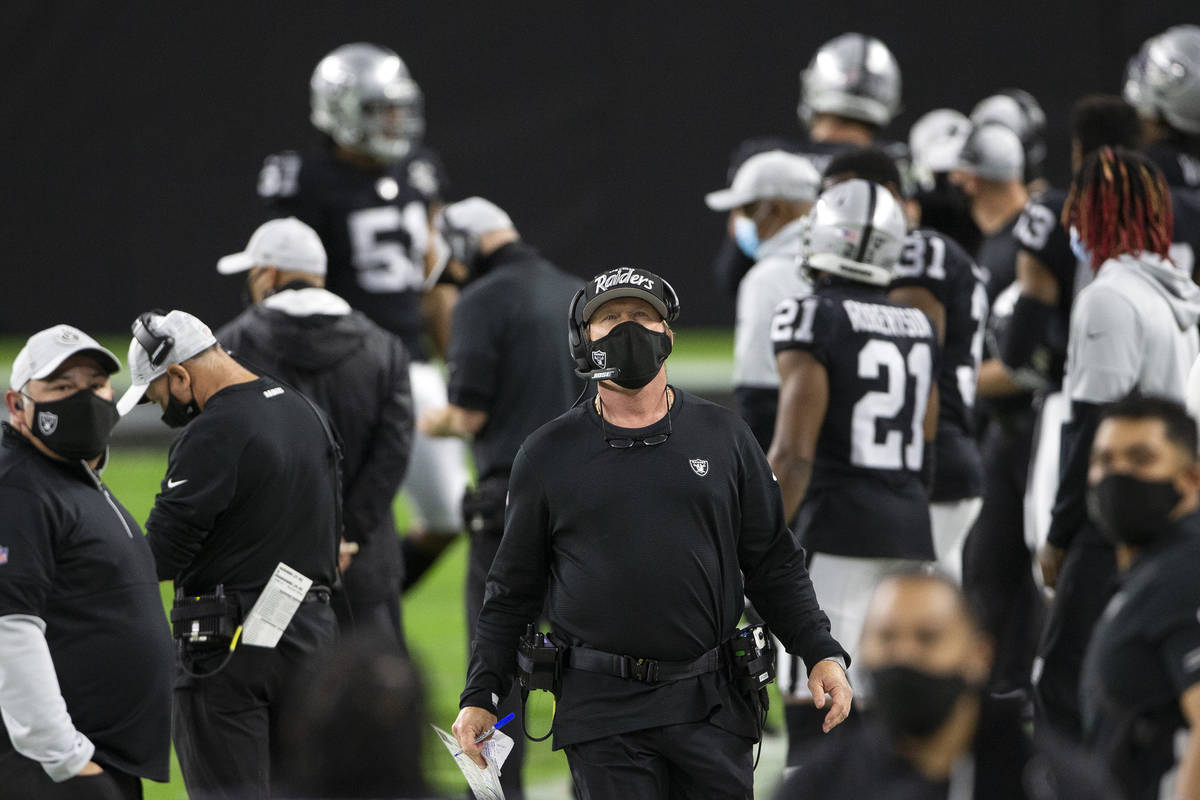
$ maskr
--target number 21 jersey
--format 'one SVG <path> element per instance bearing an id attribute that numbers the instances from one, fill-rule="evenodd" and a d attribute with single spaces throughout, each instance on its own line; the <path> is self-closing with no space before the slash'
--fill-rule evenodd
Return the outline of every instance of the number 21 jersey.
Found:
<path id="1" fill-rule="evenodd" d="M 775 351 L 805 350 L 824 366 L 828 379 L 828 404 L 818 439 L 812 477 L 798 516 L 797 531 L 805 547 L 812 551 L 854 557 L 932 559 L 934 555 L 930 528 L 928 495 L 919 478 L 924 456 L 924 418 L 937 367 L 937 338 L 931 320 L 918 309 L 889 301 L 884 289 L 841 282 L 821 286 L 811 296 L 785 300 L 779 305 L 771 328 Z"/>

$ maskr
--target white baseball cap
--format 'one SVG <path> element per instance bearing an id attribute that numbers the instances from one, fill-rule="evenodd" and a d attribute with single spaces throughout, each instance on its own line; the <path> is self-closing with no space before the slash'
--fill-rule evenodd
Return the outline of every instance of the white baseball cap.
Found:
<path id="1" fill-rule="evenodd" d="M 121 370 L 121 363 L 115 355 L 84 332 L 68 324 L 59 324 L 39 332 L 30 337 L 14 359 L 10 377 L 10 387 L 15 390 L 20 390 L 31 380 L 41 380 L 51 375 L 66 360 L 77 353 L 86 352 L 95 354 L 103 367 L 110 375 Z"/>
<path id="2" fill-rule="evenodd" d="M 133 383 L 117 403 L 118 412 L 123 416 L 144 399 L 144 395 L 151 382 L 166 373 L 168 366 L 186 361 L 215 344 L 216 340 L 209 327 L 193 315 L 176 309 L 166 313 L 150 312 L 141 315 L 132 326 L 134 335 L 130 342 L 128 359 Z"/>
<path id="3" fill-rule="evenodd" d="M 715 211 L 729 211 L 760 199 L 777 198 L 802 201 L 815 202 L 819 193 L 820 175 L 810 161 L 802 156 L 780 150 L 773 150 L 751 156 L 738 169 L 729 188 L 712 192 L 706 195 L 705 201 L 709 208 Z"/>
<path id="4" fill-rule="evenodd" d="M 439 229 L 447 227 L 460 231 L 475 237 L 494 231 L 514 228 L 513 222 L 505 211 L 493 203 L 481 197 L 473 196 L 447 206 L 440 211 L 437 220 Z"/>
<path id="5" fill-rule="evenodd" d="M 933 173 L 948 172 L 956 166 L 958 155 L 972 130 L 972 124 L 965 114 L 951 108 L 939 108 L 926 113 L 914 123 L 909 133 L 909 147 L 913 163 L 926 169 Z"/>
<path id="6" fill-rule="evenodd" d="M 1000 123 L 986 123 L 975 128 L 963 145 L 952 169 L 978 176 L 984 179 L 998 181 L 1022 181 L 1024 174 L 1024 148 L 1017 134 Z"/>
<path id="7" fill-rule="evenodd" d="M 257 266 L 274 267 L 284 270 L 325 276 L 327 259 L 326 253 L 318 234 L 310 227 L 295 217 L 288 217 L 270 220 L 259 227 L 252 235 L 244 251 L 223 257 L 218 261 L 217 271 L 222 274 L 232 274 L 245 271 Z"/>

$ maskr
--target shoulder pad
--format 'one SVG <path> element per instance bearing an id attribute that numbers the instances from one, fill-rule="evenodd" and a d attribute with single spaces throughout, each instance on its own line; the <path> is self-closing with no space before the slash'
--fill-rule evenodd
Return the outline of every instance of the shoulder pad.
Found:
<path id="1" fill-rule="evenodd" d="M 257 187 L 258 196 L 265 198 L 288 197 L 294 196 L 299 188 L 299 175 L 302 164 L 302 156 L 294 151 L 285 151 L 267 156 L 260 171 Z"/>
<path id="2" fill-rule="evenodd" d="M 1051 235 L 1059 224 L 1059 218 L 1052 208 L 1042 202 L 1036 201 L 1030 201 L 1022 212 L 1013 230 L 1014 237 L 1022 247 L 1030 251 L 1039 252 L 1045 249 Z"/>

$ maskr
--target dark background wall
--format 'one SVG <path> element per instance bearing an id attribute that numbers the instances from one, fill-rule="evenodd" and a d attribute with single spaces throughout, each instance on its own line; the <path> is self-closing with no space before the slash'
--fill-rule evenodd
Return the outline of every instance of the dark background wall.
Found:
<path id="1" fill-rule="evenodd" d="M 263 214 L 253 189 L 265 153 L 312 144 L 306 82 L 321 55 L 347 41 L 366 40 L 391 46 L 403 56 L 427 96 L 428 139 L 443 155 L 453 182 L 451 198 L 481 193 L 507 209 L 526 237 L 559 263 L 582 275 L 623 263 L 661 270 L 682 292 L 685 324 L 717 324 L 731 321 L 731 301 L 712 290 L 708 265 L 724 224 L 701 203 L 704 192 L 723 186 L 728 153 L 742 137 L 796 132 L 797 74 L 819 44 L 846 29 L 879 35 L 892 47 L 903 69 L 905 111 L 887 133 L 902 139 L 914 118 L 937 105 L 968 110 L 979 97 L 1004 86 L 1026 87 L 1048 111 L 1052 178 L 1064 179 L 1067 114 L 1071 101 L 1084 92 L 1117 90 L 1126 60 L 1146 37 L 1174 23 L 1198 20 L 1194 0 L 1123 0 L 896 2 L 553 3 L 439 2 L 233 2 L 132 4 L 9 0 L 0 14 L 0 119 L 3 132 L 0 332 L 26 333 L 63 320 L 97 331 L 123 331 L 137 313 L 152 306 L 183 307 L 217 324 L 238 310 L 238 281 L 215 275 L 215 259 L 241 248 Z"/>

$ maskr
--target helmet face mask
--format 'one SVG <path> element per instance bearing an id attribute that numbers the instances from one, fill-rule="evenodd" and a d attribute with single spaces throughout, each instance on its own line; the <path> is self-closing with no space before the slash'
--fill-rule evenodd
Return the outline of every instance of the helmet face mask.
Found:
<path id="1" fill-rule="evenodd" d="M 824 113 L 836 115 L 879 127 L 885 126 L 900 112 L 901 80 L 899 67 L 893 55 L 883 42 L 875 38 L 855 33 L 846 33 L 828 42 L 819 49 L 800 77 L 801 97 L 797 112 L 804 125 L 810 125 L 815 114 Z"/>
<path id="2" fill-rule="evenodd" d="M 318 63 L 311 80 L 311 121 L 316 128 L 331 137 L 338 145 L 365 154 L 385 164 L 402 160 L 420 143 L 425 128 L 422 95 L 399 56 L 390 50 L 368 44 L 349 44 L 334 50 Z"/>
<path id="3" fill-rule="evenodd" d="M 800 263 L 807 272 L 818 271 L 857 282 L 884 287 L 891 283 L 893 267 L 900 257 L 907 231 L 904 215 L 899 204 L 887 189 L 865 180 L 853 179 L 835 185 L 821 195 L 808 217 Z"/>

